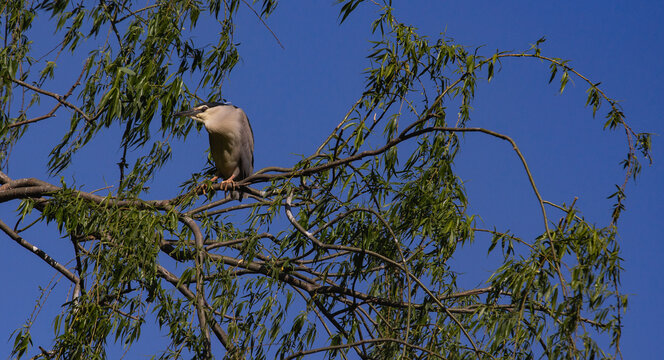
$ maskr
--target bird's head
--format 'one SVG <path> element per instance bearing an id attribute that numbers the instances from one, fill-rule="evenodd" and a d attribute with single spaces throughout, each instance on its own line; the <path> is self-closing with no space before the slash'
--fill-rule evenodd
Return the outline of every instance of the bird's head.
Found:
<path id="1" fill-rule="evenodd" d="M 208 120 L 214 118 L 216 114 L 224 108 L 228 106 L 233 106 L 227 102 L 207 102 L 198 105 L 193 108 L 192 109 L 175 113 L 174 116 L 178 117 L 183 116 L 189 117 L 197 121 L 204 123 Z"/>

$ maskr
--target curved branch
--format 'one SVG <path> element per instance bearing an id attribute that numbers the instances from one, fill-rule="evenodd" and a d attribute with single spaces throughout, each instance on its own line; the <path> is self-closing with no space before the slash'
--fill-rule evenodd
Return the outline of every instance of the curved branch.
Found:
<path id="1" fill-rule="evenodd" d="M 332 244 L 326 244 L 317 239 L 316 237 L 299 224 L 293 215 L 291 207 L 292 198 L 292 194 L 287 197 L 285 210 L 288 219 L 297 230 L 304 235 L 316 245 L 324 249 L 343 250 L 359 253 L 364 253 L 380 259 L 396 267 L 401 268 L 401 264 L 393 260 L 373 251 L 364 249 Z"/>

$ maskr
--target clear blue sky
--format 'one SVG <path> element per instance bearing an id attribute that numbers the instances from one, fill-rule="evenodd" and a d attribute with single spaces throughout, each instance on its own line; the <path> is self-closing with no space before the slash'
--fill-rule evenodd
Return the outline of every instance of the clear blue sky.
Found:
<path id="1" fill-rule="evenodd" d="M 256 168 L 293 165 L 298 159 L 297 154 L 310 154 L 363 91 L 363 71 L 367 66 L 369 26 L 376 12 L 370 4 L 363 5 L 340 27 L 333 1 L 283 1 L 267 22 L 286 48 L 282 49 L 250 10 L 241 9 L 236 35 L 243 59 L 224 86 L 225 96 L 248 113 L 254 127 Z M 419 28 L 421 33 L 433 37 L 442 32 L 469 47 L 483 46 L 485 56 L 495 50 L 523 50 L 544 35 L 543 54 L 572 60 L 571 65 L 600 85 L 609 96 L 620 100 L 629 123 L 635 130 L 664 134 L 662 64 L 664 56 L 664 4 L 658 1 L 569 1 L 549 2 L 517 1 L 402 1 L 396 7 L 396 17 Z M 477 90 L 471 125 L 485 127 L 513 137 L 526 157 L 544 199 L 569 204 L 575 197 L 584 217 L 601 225 L 609 222 L 611 201 L 606 199 L 623 177 L 619 162 L 625 154 L 624 133 L 602 131 L 603 118 L 594 119 L 585 107 L 585 84 L 575 79 L 560 96 L 557 85 L 548 85 L 547 65 L 535 60 L 509 60 L 489 85 L 485 81 Z M 661 136 L 653 136 L 653 166 L 644 166 L 642 176 L 627 186 L 627 209 L 618 224 L 624 261 L 623 291 L 631 295 L 624 321 L 622 348 L 625 359 L 661 357 L 664 283 L 662 279 L 664 247 L 661 217 L 664 213 L 664 174 Z M 484 226 L 511 230 L 526 237 L 542 232 L 538 206 L 516 157 L 507 144 L 476 134 L 467 135 L 455 169 L 465 182 L 472 212 L 480 215 Z M 0 354 L 9 354 L 11 330 L 20 326 L 31 313 L 40 287 L 46 287 L 54 272 L 40 260 L 5 237 L 0 262 L 7 294 L 1 298 Z M 77 165 L 63 174 L 90 191 L 117 181 L 118 132 L 103 136 L 76 158 Z M 13 178 L 34 177 L 45 179 L 46 154 L 57 139 L 49 137 L 66 119 L 56 118 L 31 127 L 23 142 L 15 147 L 8 174 Z M 191 135 L 187 143 L 174 144 L 174 159 L 152 183 L 151 197 L 164 198 L 176 195 L 178 185 L 204 165 L 207 135 L 202 132 L 199 136 Z M 60 260 L 71 257 L 70 245 L 52 232 L 32 232 L 25 236 Z M 46 308 L 38 319 L 33 335 L 53 334 L 49 317 L 58 310 Z M 0 206 L 0 217 L 9 224 L 16 201 Z M 488 272 L 491 259 L 475 259 L 461 266 L 475 266 Z M 51 304 L 56 305 L 66 294 L 63 285 L 51 294 Z M 76 69 L 80 64 L 66 64 L 61 57 L 59 67 Z M 90 161 L 101 153 L 102 163 Z M 459 263 L 468 260 L 461 256 L 455 260 Z"/>

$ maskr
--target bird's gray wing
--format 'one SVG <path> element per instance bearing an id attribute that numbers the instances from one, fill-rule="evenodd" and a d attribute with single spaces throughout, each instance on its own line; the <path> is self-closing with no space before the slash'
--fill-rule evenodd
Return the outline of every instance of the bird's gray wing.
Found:
<path id="1" fill-rule="evenodd" d="M 241 148 L 239 166 L 239 176 L 238 180 L 241 180 L 249 176 L 253 173 L 254 159 L 254 140 L 253 133 L 248 117 L 244 114 L 243 126 L 241 126 Z"/>

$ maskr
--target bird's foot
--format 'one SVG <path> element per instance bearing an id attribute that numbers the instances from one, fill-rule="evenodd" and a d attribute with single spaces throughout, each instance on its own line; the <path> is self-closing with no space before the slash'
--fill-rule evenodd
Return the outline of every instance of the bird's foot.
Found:
<path id="1" fill-rule="evenodd" d="M 220 186 L 221 190 L 228 191 L 232 191 L 236 189 L 238 187 L 236 182 L 234 181 L 235 175 L 231 175 L 228 179 L 224 180 L 220 183 Z"/>
<path id="2" fill-rule="evenodd" d="M 234 182 L 235 175 L 233 175 L 227 179 L 220 182 L 220 190 L 230 192 L 237 190 L 239 187 L 235 181 Z M 218 176 L 215 176 L 210 179 L 211 185 L 208 185 L 207 182 L 203 183 L 199 185 L 199 191 L 201 191 L 203 195 L 207 195 L 207 191 L 212 188 L 212 187 L 219 178 Z"/>

